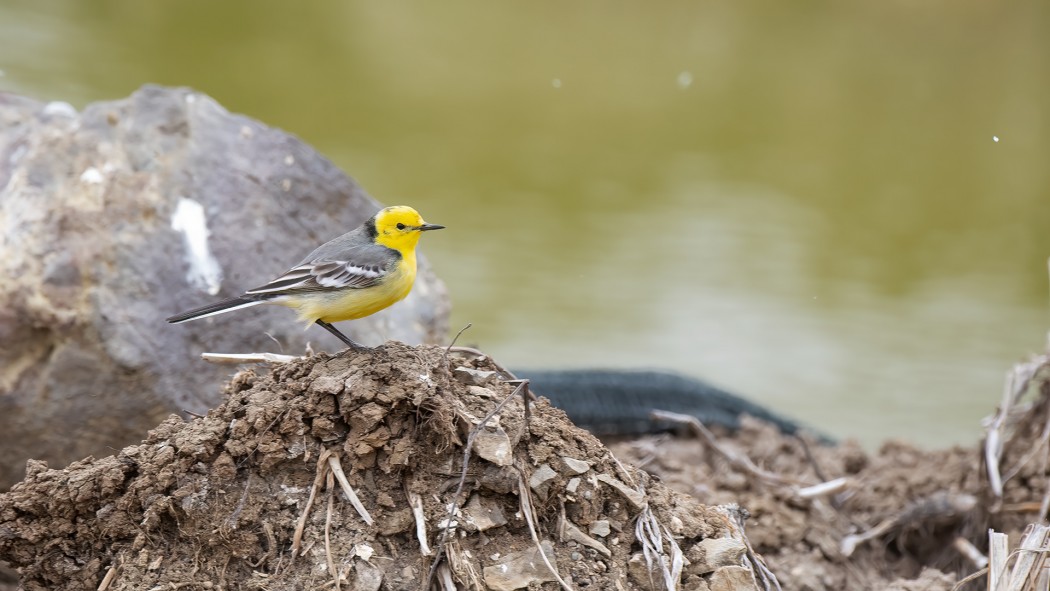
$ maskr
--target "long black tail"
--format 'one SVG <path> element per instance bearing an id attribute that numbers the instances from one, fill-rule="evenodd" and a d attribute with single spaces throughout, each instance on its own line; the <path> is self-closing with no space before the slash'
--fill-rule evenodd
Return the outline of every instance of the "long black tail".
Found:
<path id="1" fill-rule="evenodd" d="M 222 313 L 263 303 L 266 300 L 256 299 L 251 299 L 243 297 L 234 297 L 215 303 L 207 305 L 172 316 L 166 319 L 168 323 L 179 323 L 197 319 Z"/>

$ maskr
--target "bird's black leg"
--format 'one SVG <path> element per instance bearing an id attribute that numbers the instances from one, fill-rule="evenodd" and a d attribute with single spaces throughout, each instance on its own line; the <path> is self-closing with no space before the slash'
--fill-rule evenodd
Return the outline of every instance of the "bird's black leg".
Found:
<path id="1" fill-rule="evenodd" d="M 354 341 L 339 331 L 331 324 L 319 319 L 315 323 L 325 329 L 345 343 L 351 349 L 360 351 L 363 350 L 367 350 L 372 349 Z"/>

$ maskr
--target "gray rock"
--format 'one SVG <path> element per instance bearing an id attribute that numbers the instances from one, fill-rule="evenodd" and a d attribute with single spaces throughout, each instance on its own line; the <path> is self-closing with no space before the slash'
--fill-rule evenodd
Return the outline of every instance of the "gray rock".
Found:
<path id="1" fill-rule="evenodd" d="M 473 448 L 475 453 L 482 458 L 502 467 L 510 465 L 513 461 L 512 444 L 508 435 L 502 427 L 497 424 L 494 429 L 489 429 L 490 424 L 476 435 Z"/>
<path id="2" fill-rule="evenodd" d="M 354 564 L 354 570 L 350 587 L 351 591 L 377 591 L 381 588 L 383 577 L 382 571 L 377 567 L 364 560 L 357 560 Z"/>
<path id="3" fill-rule="evenodd" d="M 540 583 L 557 580 L 555 575 L 546 565 L 538 548 L 531 549 L 506 555 L 498 563 L 483 568 L 483 576 L 485 584 L 494 591 L 509 591 L 527 587 L 533 583 Z M 552 566 L 556 565 L 553 545 L 548 541 L 544 540 L 540 544 L 546 557 Z"/>
<path id="4" fill-rule="evenodd" d="M 733 538 L 712 538 L 702 540 L 689 548 L 686 553 L 689 563 L 684 572 L 698 575 L 710 573 L 721 567 L 730 566 L 740 566 L 747 549 L 746 545 L 741 541 Z"/>
<path id="5" fill-rule="evenodd" d="M 609 520 L 596 520 L 589 525 L 589 532 L 593 535 L 601 537 L 607 537 L 611 532 L 611 528 Z"/>
<path id="6" fill-rule="evenodd" d="M 231 368 L 206 364 L 198 358 L 201 351 L 302 353 L 308 340 L 316 349 L 339 350 L 342 344 L 318 327 L 305 332 L 292 311 L 266 306 L 176 326 L 163 322 L 168 315 L 237 294 L 267 281 L 292 266 L 317 245 L 356 227 L 380 206 L 337 167 L 295 137 L 243 116 L 230 114 L 214 100 L 190 90 L 146 86 L 125 100 L 90 104 L 80 114 L 64 103 L 47 103 L 0 92 L 0 254 L 0 400 L 0 489 L 21 478 L 26 458 L 41 458 L 57 466 L 91 454 L 104 454 L 140 439 L 169 413 L 185 409 L 200 413 L 216 403 Z M 445 289 L 422 259 L 418 280 L 410 298 L 385 313 L 339 327 L 368 345 L 395 338 L 407 342 L 436 341 L 445 336 L 449 306 Z M 207 225 L 206 250 L 191 264 L 189 245 L 174 214 L 201 213 Z"/>
<path id="7" fill-rule="evenodd" d="M 666 587 L 662 585 L 663 578 L 659 562 L 651 564 L 646 561 L 642 553 L 639 552 L 632 555 L 628 561 L 627 566 L 628 577 L 633 584 L 631 588 L 644 589 L 661 589 Z"/>
<path id="8" fill-rule="evenodd" d="M 575 477 L 569 480 L 566 486 L 566 491 L 575 494 L 578 488 L 581 483 L 581 478 Z"/>
<path id="9" fill-rule="evenodd" d="M 710 591 L 757 591 L 759 588 L 751 571 L 747 568 L 739 566 L 727 566 L 718 569 L 711 575 L 708 581 Z"/>
<path id="10" fill-rule="evenodd" d="M 529 486 L 538 494 L 545 499 L 548 494 L 550 483 L 558 474 L 547 464 L 542 464 L 534 471 L 529 480 Z"/>
<path id="11" fill-rule="evenodd" d="M 479 370 L 465 367 L 458 367 L 453 370 L 453 374 L 456 380 L 466 385 L 477 386 L 483 386 L 492 380 L 497 374 L 496 372 Z"/>
<path id="12" fill-rule="evenodd" d="M 496 394 L 490 389 L 485 387 L 479 386 L 475 386 L 471 385 L 466 387 L 471 396 L 491 399 L 497 398 Z"/>
<path id="13" fill-rule="evenodd" d="M 586 473 L 590 468 L 590 463 L 567 456 L 561 458 L 566 468 L 572 473 L 577 475 Z"/>
<path id="14" fill-rule="evenodd" d="M 462 511 L 464 520 L 470 525 L 474 526 L 478 531 L 486 531 L 493 528 L 506 525 L 507 521 L 498 502 L 494 500 L 475 494 L 470 499 L 468 503 L 463 507 Z"/>

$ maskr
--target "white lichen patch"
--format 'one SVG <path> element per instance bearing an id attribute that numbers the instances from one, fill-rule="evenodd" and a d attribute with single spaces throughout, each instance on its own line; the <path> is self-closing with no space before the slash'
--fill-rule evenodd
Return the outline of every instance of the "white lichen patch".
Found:
<path id="1" fill-rule="evenodd" d="M 183 234 L 186 249 L 185 257 L 189 265 L 186 278 L 190 284 L 212 295 L 217 294 L 221 286 L 222 271 L 218 262 L 210 251 L 208 240 L 210 233 L 208 229 L 203 206 L 199 202 L 184 197 L 180 197 L 170 224 L 174 230 Z"/>

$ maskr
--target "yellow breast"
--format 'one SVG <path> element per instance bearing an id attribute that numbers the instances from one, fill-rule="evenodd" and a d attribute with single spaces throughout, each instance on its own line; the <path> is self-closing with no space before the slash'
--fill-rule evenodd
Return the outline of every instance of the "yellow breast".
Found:
<path id="1" fill-rule="evenodd" d="M 375 313 L 405 298 L 411 291 L 416 275 L 416 261 L 414 253 L 409 253 L 401 261 L 378 285 L 361 289 L 342 289 L 330 293 L 318 292 L 292 297 L 278 303 L 296 309 L 301 320 L 311 324 L 319 319 L 325 322 L 331 323 L 362 318 Z"/>

